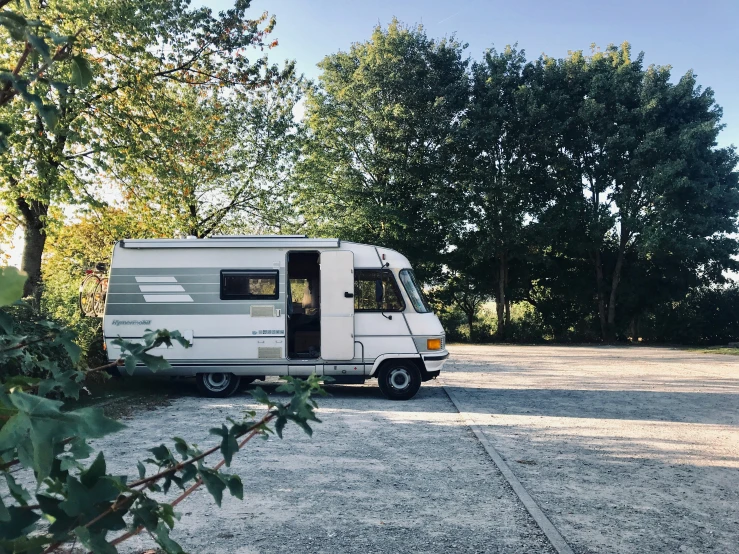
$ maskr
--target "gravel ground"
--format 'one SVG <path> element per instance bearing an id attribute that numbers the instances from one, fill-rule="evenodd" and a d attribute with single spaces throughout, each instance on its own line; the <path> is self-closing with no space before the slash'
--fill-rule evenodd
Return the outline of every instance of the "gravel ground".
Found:
<path id="1" fill-rule="evenodd" d="M 554 551 L 438 384 L 427 383 L 410 403 L 385 401 L 374 382 L 365 386 L 328 387 L 332 396 L 319 399 L 321 424 L 317 424 L 312 440 L 295 427 L 287 427 L 284 440 L 254 441 L 235 460 L 231 469 L 245 480 L 245 501 L 225 496 L 222 509 L 216 507 L 207 492 L 199 490 L 178 507 L 183 516 L 173 535 L 187 551 L 211 554 L 309 552 L 344 553 L 450 552 L 509 553 L 550 553 Z M 125 421 L 129 428 L 112 438 L 96 442 L 105 446 L 110 470 L 131 473 L 137 460 L 146 457 L 145 450 L 177 434 L 203 446 L 214 442 L 207 429 L 254 406 L 246 393 L 220 402 L 186 395 L 153 412 L 140 413 Z M 147 536 L 122 544 L 121 552 L 140 553 L 153 545 Z"/>
<path id="2" fill-rule="evenodd" d="M 666 553 L 739 552 L 739 359 L 731 356 L 699 354 L 675 349 L 631 347 L 577 347 L 455 346 L 440 380 L 454 390 L 468 416 L 477 423 L 520 480 L 577 553 Z"/>

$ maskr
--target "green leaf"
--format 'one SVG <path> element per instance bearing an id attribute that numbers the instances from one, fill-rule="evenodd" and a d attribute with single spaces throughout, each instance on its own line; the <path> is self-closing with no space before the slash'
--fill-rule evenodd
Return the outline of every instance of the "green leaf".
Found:
<path id="1" fill-rule="evenodd" d="M 78 55 L 72 57 L 72 82 L 80 88 L 84 88 L 91 82 L 93 75 L 88 61 L 83 57 Z"/>
<path id="2" fill-rule="evenodd" d="M 11 495 L 17 502 L 23 506 L 27 505 L 31 498 L 30 494 L 26 491 L 24 487 L 16 482 L 12 475 L 5 473 L 6 481 L 8 485 L 8 489 Z"/>
<path id="3" fill-rule="evenodd" d="M 83 526 L 79 526 L 73 530 L 82 545 L 96 554 L 117 554 L 117 549 L 105 540 L 104 533 L 93 533 L 87 528 Z"/>
<path id="4" fill-rule="evenodd" d="M 194 464 L 188 464 L 182 469 L 181 474 L 181 481 L 184 485 L 191 480 L 195 479 L 197 476 L 197 469 Z"/>
<path id="5" fill-rule="evenodd" d="M 260 387 L 255 387 L 250 393 L 255 399 L 258 403 L 270 405 L 271 403 L 268 396 L 264 390 Z"/>
<path id="6" fill-rule="evenodd" d="M 124 429 L 123 425 L 104 416 L 99 408 L 86 408 L 64 412 L 60 411 L 63 406 L 61 402 L 40 397 L 21 392 L 15 392 L 9 395 L 9 399 L 18 410 L 17 414 L 9 419 L 0 431 L 0 452 L 19 447 L 20 444 L 27 443 L 29 436 L 33 455 L 33 467 L 40 479 L 46 478 L 51 470 L 54 445 L 71 436 L 83 438 L 95 438 Z"/>
<path id="7" fill-rule="evenodd" d="M 147 353 L 142 353 L 134 356 L 147 366 L 151 371 L 155 372 L 161 370 L 165 370 L 171 368 L 171 365 L 161 356 L 154 356 Z"/>
<path id="8" fill-rule="evenodd" d="M 150 449 L 149 450 L 155 457 L 158 462 L 167 462 L 174 461 L 173 457 L 170 450 L 163 444 L 158 446 Z"/>
<path id="9" fill-rule="evenodd" d="M 203 467 L 200 471 L 200 475 L 208 491 L 212 496 L 219 507 L 221 506 L 223 492 L 227 486 L 222 477 L 218 472 Z"/>
<path id="10" fill-rule="evenodd" d="M 11 518 L 10 514 L 2 499 L 2 497 L 0 497 L 0 522 L 8 522 L 12 519 Z"/>
<path id="11" fill-rule="evenodd" d="M 124 361 L 124 367 L 126 371 L 129 375 L 133 375 L 136 369 L 136 359 L 132 356 L 127 356 Z"/>
<path id="12" fill-rule="evenodd" d="M 62 333 L 57 337 L 56 341 L 62 345 L 66 351 L 73 363 L 77 364 L 80 358 L 81 350 L 80 346 L 75 343 L 73 339 L 73 335 L 69 333 Z"/>
<path id="13" fill-rule="evenodd" d="M 36 499 L 43 513 L 49 520 L 53 520 L 48 532 L 54 535 L 61 534 L 65 536 L 69 529 L 73 527 L 76 518 L 68 515 L 64 511 L 59 505 L 64 501 L 44 494 L 37 494 Z"/>
<path id="14" fill-rule="evenodd" d="M 179 544 L 171 539 L 169 534 L 170 528 L 162 521 L 160 521 L 154 533 L 154 537 L 157 542 L 167 554 L 184 554 L 184 552 Z"/>
<path id="15" fill-rule="evenodd" d="M 53 131 L 56 127 L 58 123 L 59 118 L 57 110 L 52 106 L 41 104 L 42 105 L 36 104 L 37 109 L 39 113 L 44 120 L 49 129 Z"/>
<path id="16" fill-rule="evenodd" d="M 101 477 L 103 477 L 106 473 L 106 465 L 103 452 L 102 451 L 98 453 L 96 458 L 89 468 L 80 474 L 80 479 L 83 485 L 89 488 L 93 487 Z"/>
<path id="17" fill-rule="evenodd" d="M 69 451 L 76 460 L 85 459 L 89 457 L 92 452 L 92 449 L 83 438 L 75 437 L 71 442 Z"/>
<path id="18" fill-rule="evenodd" d="M 26 38 L 33 47 L 36 50 L 40 53 L 44 61 L 48 64 L 52 64 L 52 59 L 50 51 L 48 46 L 42 37 L 40 37 L 27 31 Z"/>
<path id="19" fill-rule="evenodd" d="M 30 529 L 41 517 L 34 511 L 17 507 L 11 507 L 7 509 L 9 517 L 7 521 L 0 521 L 0 538 L 5 540 L 14 539 L 26 534 Z"/>
<path id="20" fill-rule="evenodd" d="M 183 439 L 179 437 L 174 437 L 175 447 L 178 453 L 182 456 L 183 460 L 187 460 L 189 448 L 187 442 Z"/>
<path id="21" fill-rule="evenodd" d="M 122 486 L 119 480 L 109 476 L 105 476 L 97 480 L 92 487 L 88 487 L 71 475 L 68 475 L 66 481 L 68 494 L 66 499 L 58 505 L 70 517 L 81 517 L 85 519 L 93 519 L 114 500 L 120 495 Z"/>
<path id="22" fill-rule="evenodd" d="M 8 335 L 12 334 L 14 330 L 14 325 L 12 317 L 8 314 L 4 312 L 0 312 L 0 328 Z"/>
<path id="23" fill-rule="evenodd" d="M 17 270 L 16 268 L 8 266 L 0 269 L 0 306 L 6 306 L 14 303 L 22 298 L 24 285 L 27 278 L 26 274 Z"/>
<path id="24" fill-rule="evenodd" d="M 214 428 L 210 429 L 210 433 L 223 437 L 222 438 L 220 449 L 227 467 L 229 467 L 234 453 L 238 452 L 239 447 L 234 434 L 224 425 L 220 428 Z"/>
<path id="25" fill-rule="evenodd" d="M 237 475 L 232 475 L 227 479 L 227 484 L 229 491 L 231 495 L 243 501 L 243 484 L 240 477 Z"/>
<path id="26" fill-rule="evenodd" d="M 145 478 L 146 474 L 146 470 L 144 464 L 143 466 L 142 462 L 138 461 L 137 466 L 139 477 L 141 479 Z"/>

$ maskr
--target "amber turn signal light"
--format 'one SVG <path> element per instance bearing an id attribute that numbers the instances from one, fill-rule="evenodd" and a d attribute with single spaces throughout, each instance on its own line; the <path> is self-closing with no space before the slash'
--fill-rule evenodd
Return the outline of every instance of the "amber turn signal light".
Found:
<path id="1" fill-rule="evenodd" d="M 442 343 L 441 339 L 437 338 L 435 339 L 427 339 L 427 350 L 440 350 L 442 347 Z"/>

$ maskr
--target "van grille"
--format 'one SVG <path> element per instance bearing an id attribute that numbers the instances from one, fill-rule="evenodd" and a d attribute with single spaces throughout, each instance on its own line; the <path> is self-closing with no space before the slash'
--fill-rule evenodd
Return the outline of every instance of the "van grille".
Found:
<path id="1" fill-rule="evenodd" d="M 250 317 L 274 317 L 274 306 L 270 305 L 252 305 L 250 308 Z"/>
<path id="2" fill-rule="evenodd" d="M 258 347 L 258 359 L 277 359 L 282 358 L 282 352 L 281 347 Z"/>

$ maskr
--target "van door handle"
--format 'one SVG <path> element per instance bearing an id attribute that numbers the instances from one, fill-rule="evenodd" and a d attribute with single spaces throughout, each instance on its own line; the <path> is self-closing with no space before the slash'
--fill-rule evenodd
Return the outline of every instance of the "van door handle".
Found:
<path id="1" fill-rule="evenodd" d="M 349 292 L 345 292 L 344 295 L 345 298 L 353 298 L 354 296 L 354 294 Z"/>

